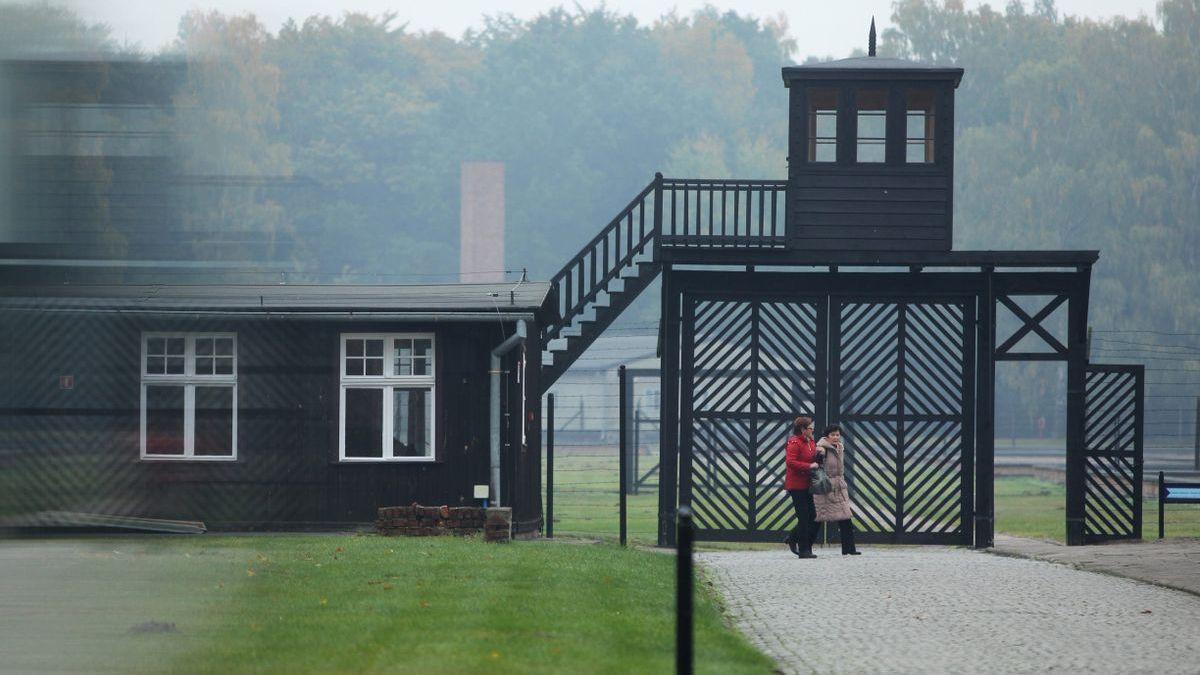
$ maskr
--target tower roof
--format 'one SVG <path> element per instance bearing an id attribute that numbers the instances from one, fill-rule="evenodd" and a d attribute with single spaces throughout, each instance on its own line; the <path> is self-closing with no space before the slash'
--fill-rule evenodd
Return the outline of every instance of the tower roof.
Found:
<path id="1" fill-rule="evenodd" d="M 872 56 L 864 56 L 795 66 L 783 67 L 782 74 L 785 86 L 790 86 L 792 81 L 805 80 L 951 80 L 956 88 L 960 82 L 964 71 L 959 67 L 925 63 L 896 58 Z"/>

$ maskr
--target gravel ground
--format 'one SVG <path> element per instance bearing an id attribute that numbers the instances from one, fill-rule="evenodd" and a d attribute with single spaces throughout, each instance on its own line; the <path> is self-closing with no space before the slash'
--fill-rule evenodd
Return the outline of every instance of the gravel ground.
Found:
<path id="1" fill-rule="evenodd" d="M 1131 580 L 1033 560 L 1007 558 L 961 548 L 865 548 L 862 557 L 843 557 L 835 550 L 821 550 L 817 560 L 799 560 L 786 551 L 718 552 L 697 554 L 698 559 L 719 588 L 738 627 L 786 673 L 829 672 L 1109 672 L 1200 673 L 1200 597 Z"/>

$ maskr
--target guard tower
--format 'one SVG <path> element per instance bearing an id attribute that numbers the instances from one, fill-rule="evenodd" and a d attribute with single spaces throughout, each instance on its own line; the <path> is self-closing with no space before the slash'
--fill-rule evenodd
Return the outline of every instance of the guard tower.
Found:
<path id="1" fill-rule="evenodd" d="M 787 180 L 655 178 L 552 278 L 560 316 L 544 324 L 542 384 L 544 392 L 654 279 L 661 277 L 660 543 L 673 544 L 675 511 L 690 503 L 700 539 L 780 541 L 794 518 L 783 485 L 785 439 L 797 414 L 843 425 L 850 484 L 861 511 L 854 522 L 862 541 L 990 546 L 993 538 L 994 384 L 996 361 L 1060 361 L 1067 366 L 1067 541 L 1071 544 L 1141 536 L 1142 367 L 1088 365 L 1086 335 L 1091 269 L 1098 251 L 959 251 L 952 248 L 954 95 L 964 70 L 875 56 L 873 23 L 868 57 L 782 68 L 784 85 L 790 90 Z M 1065 306 L 1066 329 L 1058 331 L 1046 320 Z M 1126 414 L 1115 428 L 1104 420 L 1114 409 Z"/>
<path id="2" fill-rule="evenodd" d="M 961 68 L 940 67 L 873 55 L 783 69 L 783 81 L 789 91 L 787 233 L 792 246 L 824 251 L 857 250 L 950 251 L 952 246 L 953 125 L 954 92 L 964 74 Z"/>

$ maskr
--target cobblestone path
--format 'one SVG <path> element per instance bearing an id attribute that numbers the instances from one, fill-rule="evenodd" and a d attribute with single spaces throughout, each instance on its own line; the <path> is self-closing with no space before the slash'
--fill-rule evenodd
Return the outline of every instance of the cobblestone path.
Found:
<path id="1" fill-rule="evenodd" d="M 966 549 L 922 548 L 867 548 L 861 557 L 842 557 L 836 549 L 819 551 L 817 560 L 799 560 L 786 551 L 698 553 L 699 561 L 720 590 L 739 628 L 762 650 L 777 661 L 783 673 L 832 672 L 1113 672 L 1200 673 L 1200 597 L 1135 581 L 1032 560 L 1001 557 Z"/>

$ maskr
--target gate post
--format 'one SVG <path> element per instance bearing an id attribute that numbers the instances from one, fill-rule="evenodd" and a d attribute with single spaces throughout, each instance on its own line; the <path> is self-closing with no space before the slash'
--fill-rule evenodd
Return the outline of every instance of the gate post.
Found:
<path id="1" fill-rule="evenodd" d="M 1066 533 L 1067 545 L 1081 545 L 1085 543 L 1085 498 L 1087 465 L 1084 426 L 1086 389 L 1087 341 L 1087 317 L 1090 277 L 1090 265 L 1077 270 L 1068 305 L 1067 381 L 1066 478 Z"/>
<path id="2" fill-rule="evenodd" d="M 547 414 L 546 449 L 547 462 L 546 467 L 546 524 L 545 529 L 547 538 L 553 538 L 553 515 L 554 493 L 554 394 L 550 392 L 547 396 Z"/>
<path id="3" fill-rule="evenodd" d="M 680 299 L 671 285 L 672 270 L 670 264 L 664 264 L 661 276 L 661 310 L 663 319 L 660 328 L 660 370 L 661 374 L 660 397 L 660 476 L 658 546 L 674 546 L 676 541 L 675 512 L 677 502 L 678 472 L 677 422 L 679 387 L 678 367 L 679 361 L 679 327 Z"/>
<path id="4" fill-rule="evenodd" d="M 974 548 L 990 548 L 994 542 L 994 426 L 995 336 L 996 304 L 994 282 L 994 270 L 989 267 L 984 270 L 984 282 L 977 304 L 976 369 L 977 378 L 976 417 L 975 505 L 974 512 Z"/>
<path id="5" fill-rule="evenodd" d="M 619 472 L 619 541 L 621 546 L 625 546 L 627 542 L 627 495 L 629 487 L 628 472 L 628 443 L 627 406 L 628 402 L 626 386 L 627 378 L 626 366 L 622 364 L 618 369 L 619 391 L 619 444 L 618 448 L 619 456 L 618 466 Z"/>

